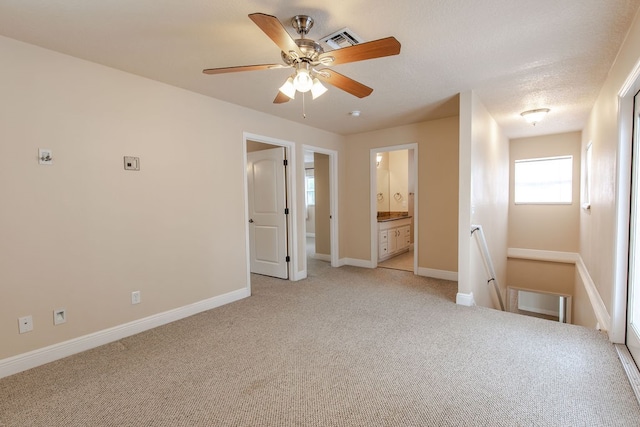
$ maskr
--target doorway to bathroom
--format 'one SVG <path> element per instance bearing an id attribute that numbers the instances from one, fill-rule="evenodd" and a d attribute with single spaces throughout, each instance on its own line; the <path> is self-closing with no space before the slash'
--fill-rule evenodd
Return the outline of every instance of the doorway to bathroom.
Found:
<path id="1" fill-rule="evenodd" d="M 371 150 L 371 259 L 375 267 L 386 268 L 409 271 L 418 274 L 418 218 L 417 143 L 408 145 L 384 147 Z"/>

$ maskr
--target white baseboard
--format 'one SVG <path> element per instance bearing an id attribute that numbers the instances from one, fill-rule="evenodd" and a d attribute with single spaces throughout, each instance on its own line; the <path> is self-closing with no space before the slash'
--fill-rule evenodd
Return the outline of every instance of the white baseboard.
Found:
<path id="1" fill-rule="evenodd" d="M 374 268 L 373 262 L 369 260 L 365 260 L 349 258 L 341 258 L 338 262 L 339 266 L 343 266 L 346 265 L 365 268 Z"/>
<path id="2" fill-rule="evenodd" d="M 609 332 L 611 327 L 611 317 L 607 310 L 605 305 L 586 267 L 582 258 L 579 255 L 576 264 L 576 268 L 584 286 L 590 301 L 600 329 Z"/>
<path id="3" fill-rule="evenodd" d="M 306 269 L 301 271 L 292 273 L 291 281 L 297 281 L 302 280 L 307 278 L 308 274 Z"/>
<path id="4" fill-rule="evenodd" d="M 458 281 L 458 273 L 453 271 L 449 271 L 433 269 L 428 268 L 418 267 L 418 275 L 421 276 L 453 281 Z"/>
<path id="5" fill-rule="evenodd" d="M 473 295 L 472 291 L 471 293 L 467 294 L 461 293 L 457 293 L 456 298 L 456 304 L 464 306 L 475 306 L 476 304 Z"/>
<path id="6" fill-rule="evenodd" d="M 313 258 L 319 260 L 324 261 L 331 262 L 331 255 L 314 253 Z"/>
<path id="7" fill-rule="evenodd" d="M 144 318 L 49 346 L 0 360 L 0 378 L 5 377 L 78 353 L 167 324 L 250 296 L 250 288 L 244 288 L 232 292 Z"/>

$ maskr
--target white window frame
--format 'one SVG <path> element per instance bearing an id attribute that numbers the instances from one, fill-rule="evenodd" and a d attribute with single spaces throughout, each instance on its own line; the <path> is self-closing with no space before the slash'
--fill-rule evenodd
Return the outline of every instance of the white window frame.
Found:
<path id="1" fill-rule="evenodd" d="M 314 168 L 305 169 L 305 206 L 315 206 L 315 181 Z M 313 202 L 311 204 L 309 201 L 310 198 L 313 198 Z M 312 183 L 311 185 L 309 184 L 310 180 Z"/>
<path id="2" fill-rule="evenodd" d="M 573 203 L 573 155 L 566 155 L 564 156 L 526 159 L 516 160 L 514 163 L 514 203 L 517 205 L 569 205 Z M 535 200 L 519 198 L 519 191 L 518 172 L 518 165 L 531 164 L 537 163 L 558 161 L 559 160 L 570 160 L 570 169 L 567 177 L 564 177 L 564 181 L 556 181 L 556 186 L 564 185 L 569 187 L 564 189 L 563 193 L 561 188 L 558 196 L 566 195 L 568 189 L 568 199 L 554 198 L 550 198 L 546 200 Z M 550 188 L 555 184 L 551 180 L 548 184 Z M 544 185 L 543 180 L 540 185 Z"/>

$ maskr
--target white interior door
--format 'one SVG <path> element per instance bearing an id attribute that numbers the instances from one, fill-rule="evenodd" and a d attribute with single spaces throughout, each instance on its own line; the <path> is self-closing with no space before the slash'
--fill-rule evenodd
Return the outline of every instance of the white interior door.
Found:
<path id="1" fill-rule="evenodd" d="M 628 300 L 626 338 L 627 346 L 635 361 L 640 367 L 640 216 L 640 118 L 640 92 L 635 95 L 634 102 L 634 118 L 632 172 L 632 191 L 630 225 L 629 254 L 628 295 Z"/>
<path id="2" fill-rule="evenodd" d="M 248 193 L 250 248 L 250 272 L 281 278 L 288 279 L 287 256 L 287 218 L 285 212 L 286 207 L 285 158 L 284 147 L 270 149 L 247 153 Z"/>

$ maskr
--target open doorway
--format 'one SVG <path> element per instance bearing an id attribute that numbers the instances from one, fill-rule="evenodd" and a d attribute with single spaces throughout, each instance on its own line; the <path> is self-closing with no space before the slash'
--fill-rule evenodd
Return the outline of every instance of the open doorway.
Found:
<path id="1" fill-rule="evenodd" d="M 335 151 L 308 146 L 304 146 L 304 151 L 305 219 L 305 239 L 307 259 L 307 273 L 311 274 L 312 267 L 320 267 L 322 262 L 327 266 L 337 266 L 338 259 L 337 240 L 337 220 L 336 177 L 337 155 Z"/>
<path id="2" fill-rule="evenodd" d="M 417 198 L 417 143 L 403 146 L 387 147 L 371 150 L 372 159 L 371 170 L 372 226 L 371 230 L 372 240 L 372 259 L 374 266 L 393 269 L 409 271 L 417 274 L 418 265 L 417 258 L 418 247 L 417 242 L 418 211 Z"/>
<path id="3" fill-rule="evenodd" d="M 640 184 L 640 171 L 638 151 L 640 137 L 638 131 L 640 127 L 640 64 L 636 64 L 618 93 L 618 139 L 619 165 L 617 173 L 616 218 L 616 245 L 615 274 L 609 333 L 612 342 L 626 345 L 625 352 L 618 352 L 624 360 L 623 354 L 632 354 L 637 365 L 640 358 L 640 321 L 638 323 L 640 307 L 640 273 L 637 237 L 640 220 Z M 606 319 L 606 309 L 596 310 L 596 317 Z"/>

